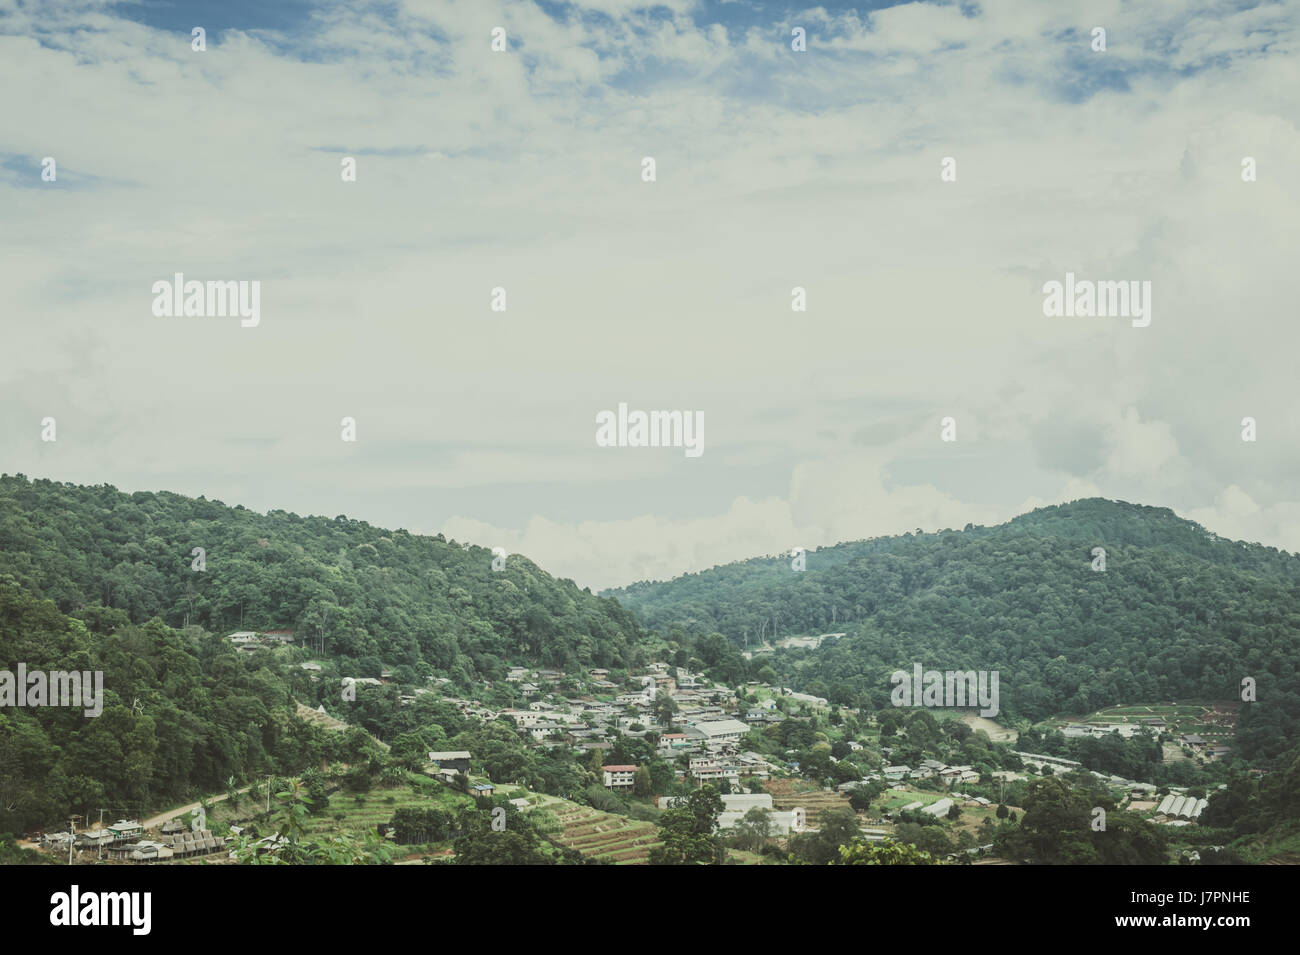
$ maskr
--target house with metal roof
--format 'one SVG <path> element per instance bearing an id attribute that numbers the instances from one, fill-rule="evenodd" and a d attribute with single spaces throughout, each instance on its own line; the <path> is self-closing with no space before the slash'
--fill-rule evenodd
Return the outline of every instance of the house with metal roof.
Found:
<path id="1" fill-rule="evenodd" d="M 430 751 L 428 755 L 428 760 L 438 765 L 439 768 L 444 770 L 467 771 L 472 754 L 468 751 Z"/>
<path id="2" fill-rule="evenodd" d="M 953 799 L 945 797 L 920 810 L 921 812 L 938 817 L 945 814 L 953 804 Z"/>

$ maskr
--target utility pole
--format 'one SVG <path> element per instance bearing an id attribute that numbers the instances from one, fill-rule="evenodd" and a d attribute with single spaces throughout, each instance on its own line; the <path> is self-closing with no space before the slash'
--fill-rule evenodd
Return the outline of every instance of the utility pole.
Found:
<path id="1" fill-rule="evenodd" d="M 267 791 L 266 814 L 269 819 L 270 813 L 270 806 L 271 786 L 272 776 L 267 776 Z"/>
<path id="2" fill-rule="evenodd" d="M 75 816 L 74 819 L 70 819 L 69 828 L 70 836 L 69 847 L 68 866 L 72 865 L 73 855 L 73 848 L 75 841 Z"/>

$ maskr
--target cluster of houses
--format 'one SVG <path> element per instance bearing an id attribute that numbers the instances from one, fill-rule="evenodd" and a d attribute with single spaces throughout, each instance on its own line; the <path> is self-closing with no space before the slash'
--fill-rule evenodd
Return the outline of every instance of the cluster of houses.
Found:
<path id="1" fill-rule="evenodd" d="M 246 631 L 240 631 L 229 634 L 226 638 L 238 651 L 251 652 L 259 649 L 287 645 L 293 645 L 296 641 L 292 630 L 273 630 L 264 632 Z"/>
<path id="2" fill-rule="evenodd" d="M 838 792 L 847 793 L 858 787 L 882 780 L 891 790 L 907 790 L 909 781 L 936 779 L 949 787 L 960 784 L 974 784 L 980 782 L 980 774 L 970 766 L 948 766 L 937 760 L 927 758 L 916 768 L 904 765 L 885 766 L 879 773 L 871 773 L 858 780 L 843 783 L 836 787 Z M 1026 766 L 1035 767 L 1041 772 L 1044 767 L 1050 767 L 1056 772 L 1069 772 L 1083 770 L 1079 762 L 1058 757 L 1017 751 Z M 901 807 L 901 811 L 917 810 L 938 815 L 945 812 L 955 799 L 964 805 L 989 806 L 991 801 L 983 797 L 965 795 L 954 792 L 952 799 L 938 801 L 927 806 L 918 801 Z M 1155 785 L 1093 771 L 1087 771 L 1105 784 L 1128 792 L 1132 798 L 1140 798 L 1156 793 Z M 990 773 L 995 780 L 1010 781 L 1025 779 L 1024 774 L 1012 771 L 1001 770 Z"/>
<path id="3" fill-rule="evenodd" d="M 918 780 L 934 778 L 949 786 L 960 783 L 974 783 L 979 781 L 980 774 L 970 766 L 950 766 L 933 759 L 925 759 L 915 768 L 905 765 L 892 765 L 883 767 L 881 772 L 868 774 L 860 780 L 842 785 L 841 790 L 865 783 L 882 780 L 892 784 L 900 784 L 905 780 Z"/>
<path id="4" fill-rule="evenodd" d="M 733 689 L 708 685 L 687 670 L 653 662 L 621 686 L 609 680 L 609 670 L 595 668 L 582 681 L 588 689 L 602 690 L 614 699 L 567 698 L 557 692 L 546 692 L 545 686 L 560 683 L 568 677 L 561 671 L 512 667 L 506 676 L 526 696 L 544 696 L 519 707 L 495 710 L 476 701 L 442 697 L 464 714 L 488 722 L 502 718 L 511 719 L 520 733 L 541 747 L 569 749 L 577 754 L 611 751 L 615 735 L 640 738 L 657 736 L 657 754 L 669 760 L 685 755 L 689 764 L 678 776 L 700 784 L 727 781 L 734 785 L 744 778 L 768 778 L 779 767 L 757 753 L 743 749 L 749 731 L 787 719 L 771 699 L 742 708 Z M 631 792 L 637 766 L 604 765 L 603 784 L 612 791 Z M 663 725 L 660 704 L 666 698 L 672 701 L 671 725 Z M 825 701 L 814 696 L 799 700 L 812 707 Z M 439 771 L 454 779 L 455 772 L 440 762 Z"/>
<path id="5" fill-rule="evenodd" d="M 38 841 L 45 849 L 67 851 L 70 842 L 76 851 L 94 851 L 111 846 L 136 841 L 144 835 L 144 829 L 137 820 L 120 820 L 108 826 L 75 833 L 64 831 L 43 834 Z"/>
<path id="6" fill-rule="evenodd" d="M 127 862 L 153 862 L 213 854 L 225 848 L 227 840 L 207 830 L 191 830 L 177 820 L 165 822 L 156 838 L 149 839 L 143 826 L 137 820 L 120 820 L 110 825 L 73 834 L 65 831 L 48 834 L 41 837 L 42 846 L 53 851 L 66 852 L 71 841 L 73 850 L 82 853 L 92 853 L 113 860 Z"/>
<path id="7" fill-rule="evenodd" d="M 513 721 L 519 731 L 540 745 L 571 748 L 578 751 L 609 751 L 613 734 L 635 737 L 659 735 L 659 749 L 664 755 L 737 756 L 733 779 L 753 769 L 756 776 L 771 769 L 768 764 L 750 754 L 744 759 L 735 750 L 752 728 L 785 719 L 772 702 L 744 711 L 744 720 L 736 718 L 740 713 L 734 691 L 726 687 L 705 686 L 694 674 L 662 663 L 652 663 L 642 673 L 629 679 L 630 687 L 619 687 L 608 680 L 609 672 L 600 668 L 590 671 L 587 686 L 611 690 L 626 689 L 611 700 L 588 698 L 567 698 L 551 692 L 521 708 L 493 710 L 478 702 L 443 697 L 465 714 L 489 721 L 504 717 Z M 510 669 L 508 677 L 525 696 L 544 694 L 543 684 L 561 682 L 566 675 L 559 671 L 531 671 L 518 667 Z M 670 733 L 660 723 L 654 704 L 666 696 L 675 704 L 672 724 L 680 729 Z M 530 677 L 538 683 L 523 682 Z"/>
<path id="8" fill-rule="evenodd" d="M 1179 744 L 1195 753 L 1203 756 L 1208 760 L 1220 759 L 1225 756 L 1231 751 L 1231 747 L 1223 743 L 1214 744 L 1196 734 L 1184 734 L 1179 737 Z"/>
<path id="9" fill-rule="evenodd" d="M 615 735 L 626 737 L 659 736 L 658 753 L 670 759 L 684 754 L 690 759 L 689 770 L 679 775 L 699 783 L 727 780 L 734 784 L 747 777 L 766 778 L 779 767 L 754 752 L 743 751 L 741 743 L 751 730 L 764 728 L 788 719 L 772 697 L 743 707 L 730 687 L 711 685 L 686 669 L 656 661 L 617 684 L 608 669 L 594 668 L 575 678 L 560 670 L 511 666 L 505 680 L 517 687 L 519 696 L 532 701 L 504 710 L 443 694 L 444 687 L 410 689 L 399 700 L 408 705 L 421 694 L 439 691 L 440 699 L 455 706 L 463 715 L 488 723 L 505 717 L 513 722 L 520 733 L 542 747 L 572 749 L 576 754 L 611 751 Z M 827 699 L 751 681 L 745 691 L 766 690 L 809 709 L 827 708 Z M 239 646 L 261 647 L 276 639 L 292 643 L 291 631 L 260 633 L 241 631 L 226 638 Z M 392 674 L 386 671 L 379 677 L 342 677 L 342 682 L 354 691 L 387 684 Z M 631 789 L 625 773 L 610 773 L 609 789 Z M 662 725 L 663 711 L 655 704 L 665 698 L 672 700 L 671 726 Z M 561 682 L 588 692 L 582 697 L 565 697 L 558 688 Z M 318 662 L 299 664 L 315 681 L 322 668 Z M 435 678 L 436 684 L 450 684 L 448 678 Z"/>

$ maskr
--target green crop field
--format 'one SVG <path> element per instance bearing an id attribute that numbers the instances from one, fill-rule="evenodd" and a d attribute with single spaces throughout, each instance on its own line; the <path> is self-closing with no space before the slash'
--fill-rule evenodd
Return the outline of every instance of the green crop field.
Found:
<path id="1" fill-rule="evenodd" d="M 313 814 L 307 830 L 312 833 L 330 832 L 337 828 L 352 832 L 376 832 L 378 825 L 390 822 L 395 812 L 402 808 L 439 809 L 454 811 L 473 807 L 473 797 L 452 790 L 440 784 L 409 784 L 389 789 L 377 789 L 365 794 L 335 793 L 330 797 L 328 808 L 323 812 Z"/>

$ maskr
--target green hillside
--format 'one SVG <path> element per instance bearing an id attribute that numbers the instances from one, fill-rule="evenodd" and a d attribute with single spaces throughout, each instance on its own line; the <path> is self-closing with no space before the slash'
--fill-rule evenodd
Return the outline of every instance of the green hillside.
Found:
<path id="1" fill-rule="evenodd" d="M 492 571 L 492 552 L 485 548 L 380 528 L 349 518 L 302 517 L 282 510 L 266 514 L 166 492 L 125 494 L 109 486 L 83 487 L 15 476 L 0 476 L 0 573 L 35 595 L 50 599 L 65 614 L 99 606 L 123 611 L 135 624 L 157 617 L 170 626 L 197 625 L 211 631 L 289 629 L 325 654 L 392 666 L 421 667 L 456 678 L 462 684 L 504 677 L 504 661 L 523 659 L 558 668 L 586 665 L 611 667 L 625 663 L 639 633 L 632 617 L 615 601 L 594 596 L 571 581 L 555 579 L 522 556 L 509 556 L 502 571 Z M 192 550 L 203 547 L 207 569 L 194 571 Z"/>
<path id="2" fill-rule="evenodd" d="M 530 751 L 512 730 L 473 723 L 431 694 L 406 707 L 396 697 L 445 679 L 449 692 L 482 695 L 487 681 L 502 681 L 508 661 L 566 669 L 627 666 L 638 652 L 639 629 L 621 605 L 550 576 L 523 557 L 511 555 L 498 573 L 488 549 L 369 526 L 365 522 L 252 511 L 170 493 L 137 493 L 0 476 L 0 670 L 103 672 L 102 715 L 88 720 L 79 707 L 0 707 L 0 833 L 48 825 L 72 812 L 134 814 L 271 774 L 296 774 L 324 764 L 364 766 L 363 775 L 376 776 L 392 763 L 366 731 L 391 739 L 418 731 L 424 735 L 411 752 L 448 737 L 482 752 L 487 766 L 567 792 L 578 785 L 572 760 Z M 340 706 L 339 676 L 379 676 L 388 667 L 396 682 L 343 706 L 355 728 L 340 734 L 303 721 L 296 714 L 298 704 Z M 234 630 L 290 630 L 309 650 L 240 652 L 222 636 Z M 321 679 L 300 668 L 308 657 L 323 661 Z M 193 548 L 204 548 L 206 567 L 194 570 Z"/>
<path id="3" fill-rule="evenodd" d="M 661 583 L 644 583 L 608 592 L 634 610 L 647 626 L 684 635 L 720 633 L 740 648 L 795 634 L 847 633 L 815 650 L 789 650 L 757 657 L 790 685 L 841 703 L 888 706 L 889 672 L 919 663 L 928 668 L 1000 671 L 1001 710 L 1010 717 L 1037 720 L 1058 713 L 1087 713 L 1114 703 L 1180 699 L 1236 700 L 1244 677 L 1254 678 L 1262 705 L 1244 707 L 1238 742 L 1243 755 L 1271 758 L 1284 750 L 1285 737 L 1300 725 L 1300 557 L 1270 548 L 1223 539 L 1165 509 L 1093 499 L 1032 511 L 1003 525 L 846 543 L 807 555 L 807 571 L 794 572 L 788 558 L 764 558 L 733 564 Z M 1093 570 L 1093 547 L 1106 549 L 1106 571 Z"/>

